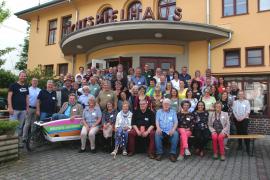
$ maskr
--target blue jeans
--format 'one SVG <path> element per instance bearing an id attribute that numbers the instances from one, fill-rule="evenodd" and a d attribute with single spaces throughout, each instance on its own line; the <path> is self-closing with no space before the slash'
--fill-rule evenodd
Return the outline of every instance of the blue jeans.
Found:
<path id="1" fill-rule="evenodd" d="M 64 114 L 63 114 L 56 113 L 52 115 L 52 119 L 55 120 L 64 119 L 71 118 L 69 117 Z"/>
<path id="2" fill-rule="evenodd" d="M 23 134 L 23 129 L 25 121 L 26 115 L 26 113 L 27 115 L 26 110 L 14 110 L 14 112 L 11 116 L 10 114 L 10 120 L 18 120 L 20 124 L 19 125 L 16 129 L 15 133 L 19 136 L 21 137 Z"/>
<path id="3" fill-rule="evenodd" d="M 40 112 L 40 121 L 44 121 L 43 120 L 52 116 L 53 115 L 45 112 Z"/>
<path id="4" fill-rule="evenodd" d="M 161 155 L 163 154 L 163 140 L 165 136 L 169 136 L 170 144 L 171 142 L 170 154 L 172 154 L 176 155 L 178 142 L 179 140 L 179 135 L 177 131 L 175 131 L 172 136 L 167 135 L 165 132 L 162 132 L 162 135 L 159 135 L 156 131 L 155 136 L 156 153 L 156 154 Z"/>

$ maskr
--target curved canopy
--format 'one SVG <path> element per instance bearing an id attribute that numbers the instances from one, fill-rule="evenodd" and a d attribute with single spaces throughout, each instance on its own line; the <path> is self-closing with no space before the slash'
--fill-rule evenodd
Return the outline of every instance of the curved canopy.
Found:
<path id="1" fill-rule="evenodd" d="M 146 20 L 142 21 L 126 21 L 102 24 L 82 29 L 71 33 L 62 40 L 60 46 L 65 56 L 66 55 L 89 52 L 94 50 L 98 50 L 103 48 L 116 46 L 121 45 L 127 45 L 139 43 L 152 43 L 175 44 L 178 42 L 189 41 L 210 40 L 220 38 L 228 38 L 231 32 L 230 30 L 211 25 L 205 24 L 185 22 L 175 22 L 156 20 Z"/>

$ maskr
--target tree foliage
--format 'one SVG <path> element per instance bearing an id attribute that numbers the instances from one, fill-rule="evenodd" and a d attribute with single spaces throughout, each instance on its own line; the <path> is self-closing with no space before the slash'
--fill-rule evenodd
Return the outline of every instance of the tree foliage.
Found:
<path id="1" fill-rule="evenodd" d="M 32 79 L 32 78 L 36 78 L 40 81 L 38 81 L 38 86 L 41 88 L 46 88 L 46 84 L 48 80 L 54 80 L 55 76 L 54 77 L 53 73 L 49 73 L 45 71 L 45 69 L 40 68 L 42 67 L 38 67 L 32 70 L 26 70 L 27 76 L 27 80 L 28 84 L 30 84 Z"/>
<path id="2" fill-rule="evenodd" d="M 22 48 L 22 50 L 19 56 L 20 58 L 18 62 L 16 63 L 15 68 L 21 71 L 22 70 L 28 69 L 27 68 L 28 55 L 29 41 L 29 32 L 30 26 L 28 23 L 27 31 L 27 35 L 24 39 L 24 43 L 20 45 Z"/>

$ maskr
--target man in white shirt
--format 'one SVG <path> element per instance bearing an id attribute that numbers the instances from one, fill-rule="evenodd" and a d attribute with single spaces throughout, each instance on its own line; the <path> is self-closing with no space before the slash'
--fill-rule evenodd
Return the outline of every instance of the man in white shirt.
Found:
<path id="1" fill-rule="evenodd" d="M 85 74 L 84 71 L 84 67 L 79 67 L 79 72 L 80 73 L 76 74 L 75 79 L 77 82 L 77 77 L 80 76 L 81 76 L 81 78 L 82 80 Z"/>
<path id="2" fill-rule="evenodd" d="M 31 132 L 33 129 L 32 124 L 33 126 L 34 121 L 36 121 L 36 107 L 37 99 L 38 95 L 41 90 L 41 89 L 37 87 L 38 85 L 38 79 L 34 78 L 33 78 L 31 82 L 31 87 L 29 87 L 29 111 L 26 117 L 25 122 L 24 128 L 23 131 L 23 140 L 25 141 L 27 138 L 28 133 L 30 125 L 31 127 Z"/>

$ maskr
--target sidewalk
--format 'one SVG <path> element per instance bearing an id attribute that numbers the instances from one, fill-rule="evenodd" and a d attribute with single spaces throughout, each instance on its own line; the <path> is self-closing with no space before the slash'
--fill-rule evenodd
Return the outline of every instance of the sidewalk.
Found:
<path id="1" fill-rule="evenodd" d="M 71 147 L 67 144 L 50 145 L 41 151 L 30 154 L 26 152 L 22 153 L 20 160 L 13 162 L 0 165 L 0 180 L 11 179 L 68 179 L 96 179 L 100 180 L 121 179 L 129 180 L 140 179 L 156 179 L 154 180 L 163 179 L 199 179 L 220 179 L 225 180 L 229 179 L 242 180 L 266 180 L 270 179 L 270 136 L 267 136 L 266 139 L 256 141 L 255 157 L 248 157 L 245 152 L 237 151 L 235 142 L 227 153 L 227 158 L 225 162 L 217 160 L 212 160 L 212 153 L 209 152 L 203 159 L 194 155 L 184 161 L 173 163 L 169 161 L 166 157 L 160 162 L 148 159 L 146 154 L 137 154 L 132 157 L 125 157 L 118 155 L 115 161 L 109 154 L 98 152 L 97 154 L 85 153 L 81 154 L 77 153 L 77 147 Z"/>

